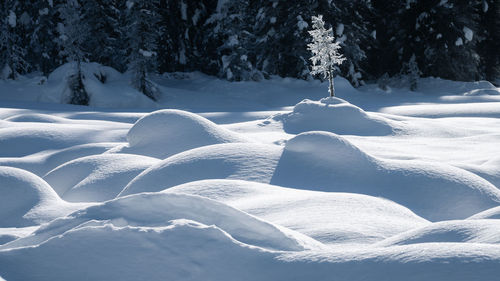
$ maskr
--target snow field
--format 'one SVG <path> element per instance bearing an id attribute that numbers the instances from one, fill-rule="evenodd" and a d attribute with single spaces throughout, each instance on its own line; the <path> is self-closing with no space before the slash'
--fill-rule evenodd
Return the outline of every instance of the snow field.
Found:
<path id="1" fill-rule="evenodd" d="M 498 90 L 485 83 L 461 83 L 422 79 L 422 92 L 409 96 L 401 88 L 379 93 L 368 86 L 359 91 L 351 88 L 340 78 L 336 83 L 340 98 L 319 99 L 326 91 L 323 83 L 275 79 L 260 83 L 245 82 L 230 84 L 205 77 L 180 81 L 161 78 L 160 89 L 170 89 L 172 95 L 163 97 L 147 111 L 71 107 L 52 104 L 18 104 L 11 102 L 0 105 L 0 276 L 6 280 L 163 280 L 331 280 L 332 276 L 341 280 L 494 280 L 500 272 L 499 178 L 500 168 L 496 147 L 500 147 L 500 129 L 496 114 Z M 126 89 L 121 75 L 91 63 L 87 66 L 88 87 L 94 87 L 94 105 L 108 106 Z M 46 81 L 38 99 L 58 103 L 64 97 L 55 95 L 65 72 L 63 67 Z M 130 96 L 119 106 L 146 106 Z M 242 99 L 236 107 L 247 111 L 229 112 L 235 99 L 228 91 Z M 109 83 L 92 82 L 96 73 L 106 74 Z M 197 110 L 161 109 L 163 101 L 172 101 L 169 105 Z M 193 93 L 207 93 L 192 104 L 187 103 Z M 403 114 L 405 107 L 417 110 Z M 266 96 L 267 91 L 275 91 L 276 95 Z"/>

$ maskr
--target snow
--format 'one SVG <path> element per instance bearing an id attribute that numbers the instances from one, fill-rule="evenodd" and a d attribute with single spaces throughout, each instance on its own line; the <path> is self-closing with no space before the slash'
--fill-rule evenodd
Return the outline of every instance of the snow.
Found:
<path id="1" fill-rule="evenodd" d="M 305 234 L 325 244 L 369 244 L 416 227 L 427 225 L 428 221 L 422 219 L 406 208 L 388 200 L 359 194 L 348 193 L 322 192 L 294 189 L 247 181 L 235 180 L 201 180 L 187 183 L 167 189 L 163 192 L 183 193 L 203 196 L 222 202 L 256 216 Z M 358 216 L 351 216 L 354 212 Z"/>
<path id="2" fill-rule="evenodd" d="M 58 194 L 60 197 L 69 202 L 96 202 L 109 200 L 115 198 L 117 194 L 121 192 L 121 188 L 141 172 L 156 163 L 158 159 L 138 155 L 126 154 L 102 154 L 83 157 L 65 163 L 50 171 L 43 177 Z"/>
<path id="3" fill-rule="evenodd" d="M 472 41 L 473 37 L 473 32 L 470 28 L 466 27 L 463 27 L 463 31 L 466 39 L 468 41 Z"/>
<path id="4" fill-rule="evenodd" d="M 498 236 L 498 230 L 500 226 L 500 221 L 498 220 L 488 219 L 482 220 L 476 219 L 478 220 L 460 221 L 448 221 L 438 222 L 421 228 L 417 228 L 394 236 L 376 244 L 377 246 L 402 245 L 425 243 L 431 243 L 444 242 L 448 243 L 453 242 L 469 243 L 500 244 L 500 236 Z"/>
<path id="5" fill-rule="evenodd" d="M 342 36 L 344 31 L 344 24 L 340 23 L 339 23 L 336 28 L 336 35 L 338 36 Z"/>
<path id="6" fill-rule="evenodd" d="M 127 137 L 128 144 L 110 151 L 115 152 L 131 153 L 145 155 L 162 159 L 174 154 L 194 148 L 221 143 L 244 142 L 249 142 L 246 138 L 226 129 L 221 127 L 205 118 L 195 114 L 185 111 L 168 109 L 164 109 L 150 113 L 144 116 L 137 121 L 128 132 Z"/>
<path id="7" fill-rule="evenodd" d="M 8 20 L 8 22 L 11 28 L 15 28 L 16 27 L 17 19 L 15 12 L 11 11 L 9 11 Z"/>
<path id="8" fill-rule="evenodd" d="M 340 134 L 373 135 L 387 135 L 393 133 L 397 125 L 385 118 L 374 114 L 368 114 L 360 108 L 341 99 L 333 97 L 328 97 L 319 101 L 304 100 L 295 106 L 292 112 L 275 116 L 273 119 L 283 122 L 284 130 L 289 133 L 297 134 L 302 132 L 319 130 L 324 131 L 336 132 Z M 327 122 L 323 121 L 330 120 Z"/>
<path id="9" fill-rule="evenodd" d="M 65 215 L 77 209 L 80 205 L 74 205 L 67 203 L 60 199 L 51 187 L 43 180 L 37 176 L 24 170 L 10 167 L 0 166 L 0 227 L 21 227 L 37 225 Z"/>
<path id="10" fill-rule="evenodd" d="M 151 101 L 128 85 L 130 76 L 93 63 L 83 65 L 85 88 L 91 95 L 90 107 L 61 104 L 67 91 L 65 81 L 72 65 L 64 65 L 46 78 L 34 75 L 0 82 L 0 280 L 331 280 L 332 276 L 339 280 L 495 280 L 500 272 L 500 154 L 500 89 L 485 81 L 461 82 L 430 78 L 419 78 L 417 92 L 395 83 L 385 92 L 372 83 L 354 90 L 344 78 L 335 77 L 336 97 L 328 99 L 328 83 L 276 77 L 258 82 L 228 82 L 197 73 L 175 73 L 151 76 L 160 93 L 158 102 Z"/>
<path id="11" fill-rule="evenodd" d="M 300 32 L 301 31 L 305 29 L 308 28 L 309 25 L 308 24 L 302 17 L 302 16 L 298 15 L 300 16 L 297 16 L 297 26 Z"/>

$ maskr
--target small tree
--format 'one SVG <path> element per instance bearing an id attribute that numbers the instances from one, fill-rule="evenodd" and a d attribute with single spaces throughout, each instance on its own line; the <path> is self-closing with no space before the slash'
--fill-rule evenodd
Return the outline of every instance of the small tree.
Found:
<path id="1" fill-rule="evenodd" d="M 408 77 L 411 91 L 416 91 L 418 86 L 418 80 L 420 77 L 421 73 L 417 64 L 415 55 L 413 54 L 410 59 L 408 63 L 406 65 L 406 70 Z"/>
<path id="2" fill-rule="evenodd" d="M 333 81 L 335 66 L 341 64 L 345 59 L 339 51 L 340 47 L 340 43 L 336 42 L 332 32 L 332 28 L 326 29 L 325 24 L 322 18 L 322 14 L 316 17 L 314 15 L 312 18 L 313 29 L 308 32 L 312 37 L 312 43 L 308 44 L 308 49 L 312 52 L 313 56 L 310 58 L 313 64 L 311 74 L 315 75 L 320 74 L 329 79 L 329 92 L 331 97 L 335 96 L 334 83 Z"/>

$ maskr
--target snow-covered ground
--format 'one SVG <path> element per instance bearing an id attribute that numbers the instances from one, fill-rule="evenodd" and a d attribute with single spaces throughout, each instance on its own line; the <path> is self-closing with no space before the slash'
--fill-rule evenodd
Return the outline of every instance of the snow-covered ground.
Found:
<path id="1" fill-rule="evenodd" d="M 64 105 L 64 67 L 57 70 L 46 80 L 36 76 L 22 77 L 20 81 L 0 81 L 0 280 L 400 280 L 497 280 L 500 272 L 500 90 L 487 82 L 464 83 L 431 78 L 420 79 L 418 92 L 396 87 L 383 92 L 373 84 L 354 89 L 342 77 L 335 80 L 338 98 L 327 98 L 327 83 L 280 78 L 259 82 L 227 82 L 197 73 L 164 75 L 155 78 L 162 95 L 158 103 L 152 102 L 130 87 L 124 75 L 98 65 L 90 64 L 85 67 L 87 91 L 91 94 L 91 107 Z M 100 82 L 95 73 L 106 74 L 106 83 Z"/>

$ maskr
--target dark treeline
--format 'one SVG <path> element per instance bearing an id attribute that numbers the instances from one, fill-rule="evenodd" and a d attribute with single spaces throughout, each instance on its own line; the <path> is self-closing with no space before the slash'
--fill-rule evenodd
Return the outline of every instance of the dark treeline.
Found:
<path id="1" fill-rule="evenodd" d="M 47 74 L 67 61 L 94 61 L 123 71 L 132 70 L 137 74 L 137 87 L 144 87 L 146 72 L 199 71 L 231 80 L 257 80 L 276 75 L 306 79 L 310 77 L 307 44 L 311 41 L 308 32 L 311 25 L 311 16 L 321 14 L 326 22 L 331 26 L 347 60 L 338 71 L 356 86 L 362 83 L 399 75 L 435 76 L 449 79 L 470 81 L 484 79 L 495 82 L 499 76 L 499 16 L 500 2 L 496 0 L 447 1 L 443 0 L 403 0 L 399 1 L 361 0 L 174 0 L 90 0 L 2 0 L 0 10 L 0 65 L 3 77 L 16 79 L 16 75 L 37 71 Z"/>

